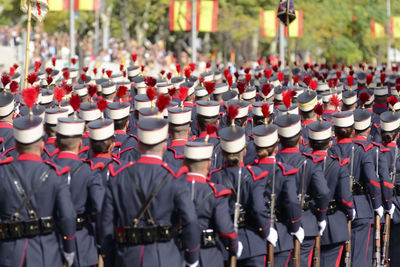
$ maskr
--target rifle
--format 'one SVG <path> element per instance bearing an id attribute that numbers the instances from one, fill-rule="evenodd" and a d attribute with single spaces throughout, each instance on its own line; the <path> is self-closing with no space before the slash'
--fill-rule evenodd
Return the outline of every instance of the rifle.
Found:
<path id="1" fill-rule="evenodd" d="M 351 224 L 351 220 L 349 220 L 348 223 L 349 240 L 345 242 L 345 260 L 344 258 L 345 267 L 351 267 L 351 231 L 352 227 Z M 352 193 L 352 189 L 354 181 L 354 175 L 353 171 L 354 163 L 354 146 L 353 144 L 351 153 L 350 172 L 350 190 Z"/>
<path id="2" fill-rule="evenodd" d="M 294 239 L 294 249 L 293 256 L 292 260 L 293 260 L 294 267 L 300 267 L 300 242 L 295 236 Z M 300 201 L 301 207 L 303 210 L 304 206 L 305 192 L 305 187 L 306 169 L 306 165 L 307 161 L 305 160 L 303 164 L 303 170 L 302 179 Z"/>
<path id="3" fill-rule="evenodd" d="M 381 256 L 380 249 L 380 244 L 381 246 L 380 239 L 380 217 L 377 213 L 375 216 L 375 228 L 374 247 L 374 252 L 372 262 L 372 266 L 379 266 L 380 262 L 381 262 L 380 257 Z M 379 178 L 378 166 L 379 162 L 379 151 L 377 147 L 376 152 L 376 176 Z"/>
<path id="4" fill-rule="evenodd" d="M 239 171 L 238 186 L 236 197 L 235 209 L 234 216 L 234 229 L 237 234 L 238 232 L 238 226 L 240 211 L 241 206 L 240 203 L 240 196 L 242 173 L 242 169 L 243 168 L 239 167 Z M 235 256 L 231 256 L 230 259 L 229 266 L 232 267 L 236 267 L 237 265 L 237 257 Z"/>
<path id="5" fill-rule="evenodd" d="M 382 259 L 381 265 L 386 267 L 389 266 L 389 248 L 390 228 L 390 223 L 391 219 L 389 213 L 385 213 L 385 224 L 383 232 L 382 256 L 381 261 Z M 398 148 L 396 145 L 395 150 L 395 155 L 394 157 L 392 171 L 391 176 L 393 184 L 395 190 L 396 180 L 396 174 L 397 170 L 396 169 L 396 165 L 398 154 Z"/>
<path id="6" fill-rule="evenodd" d="M 272 186 L 271 198 L 270 201 L 271 201 L 270 208 L 271 209 L 270 212 L 271 228 L 274 228 L 275 218 L 275 204 L 276 200 L 275 191 L 275 169 L 276 163 L 274 159 L 273 169 Z M 274 246 L 270 243 L 268 243 L 268 267 L 273 267 L 274 265 Z"/>

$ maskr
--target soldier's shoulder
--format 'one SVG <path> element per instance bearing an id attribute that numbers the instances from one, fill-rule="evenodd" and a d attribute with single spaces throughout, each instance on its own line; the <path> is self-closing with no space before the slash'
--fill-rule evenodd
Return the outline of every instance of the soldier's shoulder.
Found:
<path id="1" fill-rule="evenodd" d="M 265 170 L 265 171 L 260 168 L 256 166 L 246 165 L 247 170 L 248 170 L 251 175 L 253 180 L 256 181 L 260 180 L 268 176 L 269 172 Z"/>
<path id="2" fill-rule="evenodd" d="M 52 168 L 52 169 L 56 171 L 57 175 L 61 175 L 65 174 L 71 170 L 70 166 L 67 166 L 63 167 L 50 160 L 45 161 L 43 162 Z"/>
<path id="3" fill-rule="evenodd" d="M 302 154 L 307 158 L 311 160 L 315 163 L 320 162 L 324 160 L 324 156 L 318 155 L 309 154 L 304 152 Z"/>
<path id="4" fill-rule="evenodd" d="M 231 190 L 226 188 L 225 186 L 218 184 L 217 184 L 213 182 L 208 182 L 208 184 L 213 191 L 214 193 L 215 198 L 218 198 L 224 196 L 230 195 L 232 192 Z"/>
<path id="5" fill-rule="evenodd" d="M 291 165 L 278 161 L 276 163 L 279 167 L 281 169 L 282 173 L 284 176 L 293 175 L 298 173 L 298 169 L 294 167 Z"/>
<path id="6" fill-rule="evenodd" d="M 112 163 L 108 166 L 111 177 L 114 177 L 121 173 L 121 172 L 134 165 L 135 163 L 134 161 L 128 162 L 123 161 L 119 161 L 118 164 L 116 164 Z"/>

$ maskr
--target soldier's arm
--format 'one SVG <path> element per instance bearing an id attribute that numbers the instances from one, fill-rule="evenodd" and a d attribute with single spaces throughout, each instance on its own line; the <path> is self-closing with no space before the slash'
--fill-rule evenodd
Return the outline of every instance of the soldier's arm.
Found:
<path id="1" fill-rule="evenodd" d="M 181 218 L 182 224 L 182 234 L 183 244 L 185 255 L 185 261 L 190 264 L 194 263 L 199 260 L 200 238 L 200 231 L 198 223 L 194 205 L 191 200 L 189 191 L 185 181 L 181 180 L 172 180 L 173 185 L 172 188 L 174 191 L 174 206 L 177 210 Z"/>
<path id="2" fill-rule="evenodd" d="M 385 152 L 379 152 L 379 163 L 378 169 L 381 187 L 381 189 L 383 204 L 385 210 L 389 210 L 391 207 L 392 203 L 393 189 L 393 185 L 390 177 L 389 170 L 389 163 L 386 158 Z M 386 153 L 390 153 L 391 152 L 386 152 Z"/>
<path id="3" fill-rule="evenodd" d="M 339 168 L 339 173 L 338 182 L 336 186 L 336 199 L 337 203 L 344 207 L 346 215 L 348 216 L 352 216 L 352 211 L 354 208 L 353 198 L 352 193 L 350 190 L 350 176 L 348 168 L 348 164 L 342 166 L 338 166 Z M 331 171 L 336 171 L 335 168 L 331 168 L 334 169 Z"/>
<path id="4" fill-rule="evenodd" d="M 255 181 L 253 180 L 249 181 L 249 188 L 247 192 L 243 192 L 242 196 L 246 194 L 248 196 L 244 196 L 244 200 L 248 197 L 249 201 L 245 207 L 246 211 L 250 211 L 253 216 L 256 227 L 257 225 L 258 233 L 261 237 L 265 239 L 268 237 L 270 228 L 270 217 L 267 208 L 265 204 L 264 194 L 266 178 L 261 178 L 263 179 Z"/>
<path id="5" fill-rule="evenodd" d="M 373 208 L 376 209 L 382 206 L 381 193 L 381 188 L 380 181 L 376 175 L 376 172 L 374 166 L 372 155 L 371 153 L 365 152 L 360 155 L 361 159 L 361 164 L 364 172 L 366 176 L 364 181 L 367 186 L 369 189 L 370 195 L 372 202 Z M 364 177 L 359 177 L 362 178 Z"/>
<path id="6" fill-rule="evenodd" d="M 75 251 L 76 226 L 76 214 L 72 200 L 71 195 L 68 184 L 65 181 L 65 177 L 59 176 L 61 177 L 57 177 L 59 181 L 56 185 L 57 186 L 56 191 L 56 220 L 58 224 L 57 230 L 58 228 L 63 240 L 63 248 L 66 253 L 70 253 Z"/>
<path id="7" fill-rule="evenodd" d="M 101 241 L 99 242 L 101 245 L 101 252 L 106 255 L 109 254 L 114 244 L 114 234 L 115 222 L 116 218 L 114 208 L 114 201 L 111 189 L 110 182 L 106 187 L 101 216 L 100 231 L 100 237 Z"/>
<path id="8" fill-rule="evenodd" d="M 298 231 L 301 226 L 301 216 L 302 212 L 301 207 L 299 201 L 297 197 L 297 191 L 296 180 L 295 175 L 288 175 L 290 176 L 281 177 L 285 179 L 284 180 L 282 190 L 284 205 L 286 214 L 288 219 L 290 223 L 290 232 L 294 233 Z"/>
<path id="9" fill-rule="evenodd" d="M 317 213 L 316 214 L 318 221 L 326 220 L 326 216 L 329 202 L 329 193 L 330 191 L 327 185 L 327 183 L 323 173 L 321 164 L 312 164 L 312 161 L 308 161 L 309 168 L 308 169 L 312 173 L 312 177 L 311 182 L 312 190 L 311 195 L 316 205 L 316 209 Z"/>

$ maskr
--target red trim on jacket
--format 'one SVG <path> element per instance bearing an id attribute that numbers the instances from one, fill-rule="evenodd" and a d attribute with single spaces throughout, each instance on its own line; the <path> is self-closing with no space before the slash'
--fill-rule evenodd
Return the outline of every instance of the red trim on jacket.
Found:
<path id="1" fill-rule="evenodd" d="M 315 150 L 317 151 L 313 151 L 312 154 L 313 155 L 324 156 L 328 156 L 328 155 L 327 151 L 323 150 Z"/>
<path id="2" fill-rule="evenodd" d="M 230 189 L 222 189 L 222 190 L 218 192 L 216 186 L 215 188 L 215 183 L 210 182 L 209 184 L 213 190 L 214 192 L 214 196 L 217 198 L 222 196 L 229 195 L 232 193 Z"/>
<path id="3" fill-rule="evenodd" d="M 58 154 L 57 158 L 60 159 L 68 159 L 79 160 L 79 156 L 75 153 L 67 151 L 62 151 Z"/>
<path id="4" fill-rule="evenodd" d="M 352 139 L 350 138 L 344 138 L 337 141 L 338 144 L 352 143 Z"/>
<path id="5" fill-rule="evenodd" d="M 186 180 L 188 182 L 193 182 L 193 181 L 197 183 L 205 183 L 207 182 L 207 178 L 197 174 L 188 174 Z"/>
<path id="6" fill-rule="evenodd" d="M 221 237 L 230 239 L 234 239 L 237 238 L 237 234 L 236 232 L 228 233 L 222 233 L 221 231 Z"/>
<path id="7" fill-rule="evenodd" d="M 51 166 L 55 169 L 57 174 L 60 175 L 62 175 L 70 171 L 70 167 L 68 166 L 63 167 L 65 168 L 59 169 L 59 166 L 58 166 L 53 163 L 49 161 L 45 161 L 43 162 Z"/>
<path id="8" fill-rule="evenodd" d="M 289 148 L 282 148 L 280 152 L 281 153 L 300 153 L 299 148 L 295 147 L 291 147 Z"/>
<path id="9" fill-rule="evenodd" d="M 13 129 L 13 125 L 11 123 L 7 122 L 0 122 L 0 128 L 6 128 Z"/>
<path id="10" fill-rule="evenodd" d="M 46 144 L 55 144 L 56 138 L 57 137 L 48 137 L 47 142 L 46 140 Z"/>
<path id="11" fill-rule="evenodd" d="M 30 153 L 22 153 L 24 154 L 19 154 L 17 158 L 17 161 L 32 161 L 43 162 L 43 161 L 40 155 L 38 155 Z"/>
<path id="12" fill-rule="evenodd" d="M 130 162 L 126 165 L 122 167 L 117 170 L 115 170 L 115 166 L 113 164 L 109 164 L 108 166 L 111 176 L 115 176 L 123 170 L 129 167 L 134 165 L 136 163 L 132 161 L 133 162 Z"/>
<path id="13" fill-rule="evenodd" d="M 181 146 L 185 146 L 185 145 L 187 142 L 187 140 L 183 139 L 174 139 L 176 140 L 172 140 L 170 146 L 171 147 Z"/>
<path id="14" fill-rule="evenodd" d="M 98 154 L 93 154 L 93 158 L 102 158 L 111 159 L 111 154 L 107 153 L 100 153 Z"/>

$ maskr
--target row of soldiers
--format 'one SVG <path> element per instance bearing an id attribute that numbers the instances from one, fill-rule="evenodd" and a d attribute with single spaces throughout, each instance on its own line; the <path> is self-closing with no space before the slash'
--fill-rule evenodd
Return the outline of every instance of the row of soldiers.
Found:
<path id="1" fill-rule="evenodd" d="M 396 237 L 400 231 L 396 176 L 398 168 L 398 130 L 400 126 L 400 103 L 397 98 L 400 85 L 395 68 L 390 76 L 385 71 L 361 66 L 356 73 L 351 67 L 329 69 L 325 64 L 293 69 L 293 80 L 288 70 L 279 73 L 278 67 L 259 66 L 254 69 L 242 68 L 236 73 L 207 65 L 206 73 L 196 74 L 196 65 L 190 64 L 182 73 L 179 66 L 176 77 L 162 71 L 158 77 L 145 76 L 140 66 L 121 67 L 119 73 L 82 69 L 81 75 L 74 69 L 55 70 L 55 58 L 52 66 L 40 72 L 40 63 L 27 78 L 29 86 L 18 93 L 18 66 L 14 66 L 1 79 L 3 90 L 0 94 L 0 137 L 2 153 L 0 164 L 0 191 L 0 266 L 61 266 L 63 262 L 69 266 L 93 266 L 100 263 L 106 266 L 238 266 L 363 266 L 389 265 L 396 266 L 400 260 L 397 255 L 400 245 Z"/>

